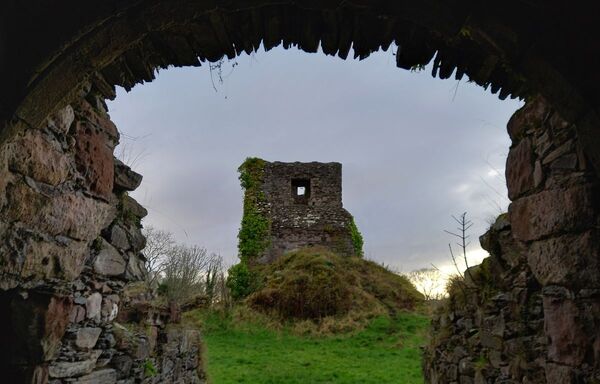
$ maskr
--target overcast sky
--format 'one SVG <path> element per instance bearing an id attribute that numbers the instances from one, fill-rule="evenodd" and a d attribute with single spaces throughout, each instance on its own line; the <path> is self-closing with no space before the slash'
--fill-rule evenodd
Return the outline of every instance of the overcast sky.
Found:
<path id="1" fill-rule="evenodd" d="M 473 220 L 471 254 L 474 260 L 483 257 L 477 239 L 508 202 L 503 177 L 505 160 L 510 143 L 505 127 L 510 115 L 523 104 L 517 100 L 501 101 L 488 91 L 464 81 L 433 79 L 429 68 L 418 73 L 397 69 L 391 51 L 378 53 L 363 61 L 345 61 L 320 54 L 309 54 L 294 50 L 275 49 L 241 57 L 222 66 L 222 84 L 216 69 L 211 72 L 208 67 L 162 70 L 154 82 L 133 88 L 128 94 L 121 88 L 115 101 L 109 104 L 110 114 L 122 133 L 121 145 L 117 152 L 145 177 L 141 185 L 132 195 L 151 212 L 143 223 L 173 232 L 179 241 L 201 245 L 220 254 L 231 264 L 237 261 L 237 233 L 241 219 L 242 197 L 236 170 L 246 157 L 255 156 L 271 161 L 335 161 L 343 163 L 343 204 L 354 216 L 365 240 L 365 256 L 405 272 L 434 264 L 441 266 L 449 264 L 448 243 L 454 240 L 442 230 L 456 227 L 450 215 L 467 211 Z"/>

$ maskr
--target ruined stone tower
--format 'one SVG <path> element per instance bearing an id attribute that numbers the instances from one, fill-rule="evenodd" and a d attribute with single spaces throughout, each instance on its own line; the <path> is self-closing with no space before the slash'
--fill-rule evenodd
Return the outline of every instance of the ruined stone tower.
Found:
<path id="1" fill-rule="evenodd" d="M 317 162 L 299 163 L 269 162 L 254 158 L 246 161 L 240 168 L 240 179 L 245 190 L 244 211 L 240 233 L 240 256 L 262 263 L 270 262 L 287 252 L 310 246 L 320 246 L 328 248 L 343 256 L 362 256 L 362 238 L 356 227 L 352 215 L 342 207 L 342 165 L 338 163 L 321 163 Z"/>

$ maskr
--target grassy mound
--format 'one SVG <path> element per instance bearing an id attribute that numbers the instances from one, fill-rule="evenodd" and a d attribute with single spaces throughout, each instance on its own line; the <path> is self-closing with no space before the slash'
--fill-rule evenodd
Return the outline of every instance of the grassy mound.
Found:
<path id="1" fill-rule="evenodd" d="M 276 314 L 285 319 L 299 319 L 322 320 L 329 317 L 338 317 L 350 314 L 371 314 L 375 315 L 385 313 L 394 314 L 403 310 L 411 310 L 422 300 L 422 296 L 407 279 L 392 272 L 374 262 L 358 258 L 341 257 L 328 250 L 320 248 L 306 248 L 286 255 L 269 265 L 259 267 L 257 272 L 262 278 L 261 288 L 248 297 L 246 302 L 252 308 L 265 313 Z"/>

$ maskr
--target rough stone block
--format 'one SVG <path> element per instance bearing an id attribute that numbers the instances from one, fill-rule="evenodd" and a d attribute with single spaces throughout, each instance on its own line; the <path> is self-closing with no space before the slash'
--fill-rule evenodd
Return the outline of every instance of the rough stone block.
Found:
<path id="1" fill-rule="evenodd" d="M 27 233 L 26 235 L 22 235 L 15 234 L 15 238 L 21 241 L 22 248 L 15 250 L 15 254 L 19 254 L 20 258 L 16 260 L 23 264 L 7 263 L 1 266 L 5 271 L 9 270 L 14 273 L 26 279 L 38 278 L 43 279 L 55 278 L 71 280 L 79 276 L 84 266 L 84 260 L 89 251 L 87 243 L 76 241 L 72 241 L 65 245 L 61 245 L 56 243 L 51 240 L 44 240 L 34 233 Z"/>
<path id="2" fill-rule="evenodd" d="M 9 158 L 8 164 L 11 171 L 19 173 L 30 177 L 35 180 L 54 186 L 64 182 L 67 178 L 72 168 L 71 161 L 68 155 L 62 152 L 60 146 L 57 142 L 45 137 L 41 131 L 30 129 L 8 144 L 4 146 L 3 151 Z"/>
<path id="3" fill-rule="evenodd" d="M 115 384 L 117 380 L 117 374 L 115 370 L 111 368 L 104 369 L 98 370 L 86 375 L 80 377 L 72 383 L 76 384 Z"/>
<path id="4" fill-rule="evenodd" d="M 79 329 L 76 334 L 76 338 L 75 342 L 76 346 L 82 349 L 91 349 L 95 346 L 98 339 L 103 329 L 99 328 L 85 327 Z"/>
<path id="5" fill-rule="evenodd" d="M 131 168 L 120 161 L 115 159 L 114 164 L 114 185 L 115 189 L 119 190 L 132 191 L 136 189 L 140 184 L 143 176 L 131 170 Z"/>
<path id="6" fill-rule="evenodd" d="M 462 359 L 461 359 L 458 365 L 458 371 L 459 371 L 461 375 L 472 376 L 474 375 L 475 369 L 473 362 L 472 362 L 470 357 L 466 357 Z"/>
<path id="7" fill-rule="evenodd" d="M 574 300 L 568 298 L 552 296 L 545 294 L 543 299 L 544 307 L 545 333 L 549 340 L 548 351 L 548 357 L 551 361 L 567 365 L 576 366 L 580 365 L 583 361 L 585 357 L 587 346 L 587 336 L 581 321 L 582 316 Z"/>
<path id="8" fill-rule="evenodd" d="M 105 112 L 95 109 L 89 102 L 82 100 L 74 106 L 75 108 L 75 112 L 77 116 L 78 120 L 84 120 L 97 127 L 99 131 L 106 135 L 113 143 L 117 143 L 119 136 L 118 129 Z"/>
<path id="9" fill-rule="evenodd" d="M 495 336 L 490 332 L 485 330 L 481 330 L 480 333 L 480 341 L 481 345 L 490 349 L 495 350 L 501 350 L 502 346 L 502 339 L 499 337 Z"/>
<path id="10" fill-rule="evenodd" d="M 103 228 L 107 227 L 114 218 L 116 213 L 116 208 L 102 201 L 85 196 L 81 193 L 69 192 L 64 192 L 51 196 L 46 195 L 35 189 L 35 184 L 29 185 L 22 181 L 10 185 L 7 189 L 8 203 L 8 209 L 2 212 L 3 219 L 9 222 L 17 221 L 27 225 L 31 229 L 46 233 L 53 236 L 64 235 L 73 239 L 89 241 L 95 239 Z"/>
<path id="11" fill-rule="evenodd" d="M 78 323 L 84 320 L 85 318 L 85 310 L 82 306 L 78 305 L 74 305 L 72 309 L 70 314 L 69 321 L 72 323 Z"/>
<path id="12" fill-rule="evenodd" d="M 564 189 L 546 190 L 536 194 L 518 199 L 509 205 L 509 213 L 515 238 L 522 241 L 531 241 L 547 236 L 572 231 L 586 230 L 594 226 L 599 205 L 598 201 L 600 196 L 596 187 L 591 185 L 582 185 Z"/>
<path id="13" fill-rule="evenodd" d="M 88 297 L 86 301 L 86 312 L 87 318 L 92 319 L 99 319 L 101 311 L 102 297 L 100 293 L 95 292 Z"/>
<path id="14" fill-rule="evenodd" d="M 120 275 L 125 272 L 126 263 L 120 252 L 103 239 L 101 249 L 96 257 L 95 257 L 93 265 L 95 272 L 102 275 L 113 276 Z"/>
<path id="15" fill-rule="evenodd" d="M 557 148 L 552 151 L 546 156 L 542 159 L 542 164 L 545 165 L 549 164 L 568 153 L 573 152 L 574 148 L 574 141 L 570 140 L 560 145 L 558 148 Z"/>
<path id="16" fill-rule="evenodd" d="M 86 186 L 91 193 L 107 198 L 112 193 L 114 180 L 114 162 L 113 151 L 114 147 L 104 134 L 95 126 L 87 122 L 78 121 L 76 125 L 75 137 L 76 143 L 76 155 L 77 169 L 84 177 L 86 181 Z"/>
<path id="17" fill-rule="evenodd" d="M 120 300 L 118 295 L 109 295 L 103 299 L 101 313 L 102 319 L 107 322 L 111 322 L 117 317 L 118 313 L 118 305 Z"/>
<path id="18" fill-rule="evenodd" d="M 537 280 L 544 285 L 556 284 L 571 287 L 600 287 L 600 240 L 600 234 L 596 231 L 589 231 L 581 234 L 564 235 L 554 238 L 536 241 L 531 244 L 528 254 L 528 263 Z"/>
<path id="19" fill-rule="evenodd" d="M 58 132 L 65 134 L 67 133 L 69 129 L 75 118 L 74 110 L 69 104 L 67 106 L 59 110 L 50 116 L 47 121 L 47 126 L 52 129 Z"/>
<path id="20" fill-rule="evenodd" d="M 574 373 L 574 369 L 571 367 L 558 364 L 554 363 L 547 363 L 545 368 L 546 378 L 546 383 L 575 384 L 576 382 Z"/>
<path id="21" fill-rule="evenodd" d="M 565 170 L 577 170 L 578 161 L 577 154 L 573 153 L 561 157 L 557 159 L 550 164 L 550 169 Z"/>
<path id="22" fill-rule="evenodd" d="M 129 223 L 125 226 L 125 230 L 128 236 L 131 248 L 132 251 L 137 252 L 141 251 L 146 245 L 146 239 L 137 223 Z"/>
<path id="23" fill-rule="evenodd" d="M 508 197 L 512 200 L 524 194 L 533 188 L 534 184 L 534 158 L 532 148 L 532 142 L 528 139 L 524 139 L 515 147 L 510 150 L 508 155 L 506 169 L 506 179 L 508 191 Z"/>
<path id="24" fill-rule="evenodd" d="M 107 239 L 110 243 L 112 245 L 116 248 L 121 250 L 126 251 L 130 248 L 129 240 L 128 239 L 127 234 L 124 228 L 117 224 L 118 225 L 113 225 L 110 229 L 108 233 Z"/>
<path id="25" fill-rule="evenodd" d="M 122 208 L 125 213 L 129 213 L 138 218 L 143 218 L 148 215 L 148 211 L 135 200 L 131 196 L 125 195 L 122 199 Z"/>
<path id="26" fill-rule="evenodd" d="M 151 352 L 150 348 L 150 344 L 146 338 L 144 337 L 139 337 L 136 343 L 135 358 L 138 359 L 145 359 L 150 356 Z"/>
<path id="27" fill-rule="evenodd" d="M 64 378 L 77 376 L 87 374 L 93 370 L 100 355 L 101 351 L 100 350 L 90 352 L 86 359 L 72 362 L 68 361 L 54 362 L 49 366 L 49 376 L 52 378 Z"/>
<path id="28" fill-rule="evenodd" d="M 121 355 L 113 358 L 111 364 L 116 370 L 118 379 L 122 379 L 128 377 L 129 377 L 133 364 L 133 360 L 130 356 L 126 355 Z"/>
<path id="29" fill-rule="evenodd" d="M 133 254 L 130 254 L 127 265 L 126 272 L 126 278 L 131 281 L 144 281 L 146 274 L 146 269 L 144 261 L 139 258 Z"/>
<path id="30" fill-rule="evenodd" d="M 549 112 L 549 109 L 545 100 L 540 97 L 536 97 L 536 98 L 528 102 L 520 109 L 512 115 L 507 125 L 508 133 L 513 142 L 518 141 L 524 134 L 530 128 L 539 129 L 542 125 L 542 123 Z"/>

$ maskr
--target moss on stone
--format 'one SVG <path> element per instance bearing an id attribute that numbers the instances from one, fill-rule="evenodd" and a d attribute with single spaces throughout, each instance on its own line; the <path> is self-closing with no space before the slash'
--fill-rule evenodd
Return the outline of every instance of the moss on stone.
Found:
<path id="1" fill-rule="evenodd" d="M 92 250 L 96 252 L 97 253 L 101 251 L 102 249 L 103 240 L 102 237 L 98 236 L 92 243 L 92 247 L 91 245 Z"/>
<path id="2" fill-rule="evenodd" d="M 117 194 L 118 198 L 117 211 L 117 216 L 114 222 L 120 221 L 127 224 L 132 224 L 136 227 L 141 229 L 143 227 L 141 223 L 142 219 L 135 214 L 135 213 L 130 210 L 126 209 L 126 206 L 123 200 L 129 197 L 128 193 L 125 191 Z"/>
<path id="3" fill-rule="evenodd" d="M 238 169 L 239 174 L 239 178 L 242 188 L 247 191 L 254 190 L 259 186 L 262 179 L 265 165 L 266 161 L 262 159 L 254 157 L 249 157 L 242 163 Z"/>
<path id="4" fill-rule="evenodd" d="M 260 256 L 269 245 L 270 239 L 269 239 L 271 223 L 267 216 L 263 213 L 266 203 L 266 199 L 264 193 L 260 188 L 263 178 L 265 161 L 258 158 L 247 158 L 245 162 L 238 168 L 240 183 L 245 192 L 244 196 L 243 211 L 243 215 L 238 236 L 239 241 L 238 246 L 239 256 L 242 262 L 248 262 Z"/>
<path id="5" fill-rule="evenodd" d="M 354 251 L 356 256 L 358 256 L 362 257 L 363 255 L 363 243 L 364 243 L 362 235 L 358 229 L 354 220 L 354 218 L 353 217 L 349 225 L 350 233 L 353 245 Z"/>

